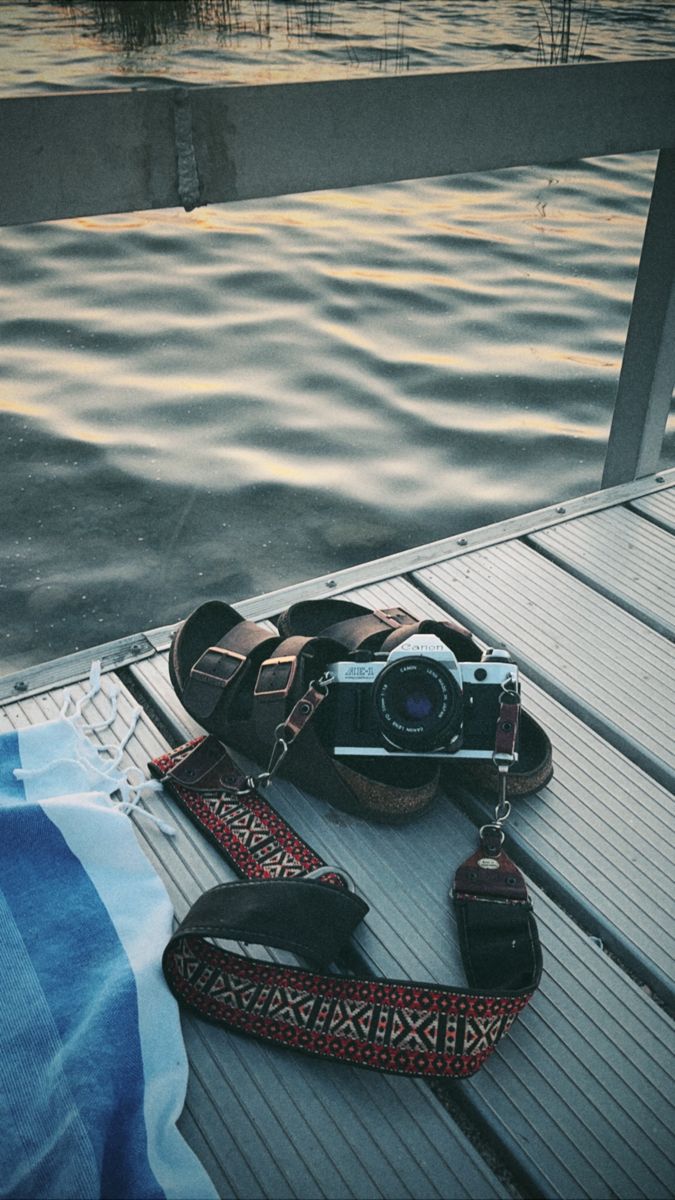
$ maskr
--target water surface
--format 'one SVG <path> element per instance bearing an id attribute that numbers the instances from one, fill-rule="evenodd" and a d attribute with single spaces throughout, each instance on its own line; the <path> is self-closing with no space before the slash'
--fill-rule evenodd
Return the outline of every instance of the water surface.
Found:
<path id="1" fill-rule="evenodd" d="M 0 481 L 3 502 L 0 666 L 5 671 L 178 618 L 203 599 L 219 596 L 231 601 L 593 490 L 599 483 L 652 179 L 654 156 L 639 155 L 273 200 L 5 228 L 0 236 L 1 396 L 6 449 Z M 194 30 L 130 52 L 48 3 L 0 8 L 0 91 L 8 92 L 193 82 L 237 82 L 537 62 L 536 4 L 491 1 L 457 4 L 315 4 L 318 29 L 308 29 L 306 5 L 238 5 L 240 31 Z M 597 4 L 584 41 L 587 58 L 673 53 L 673 5 L 654 3 L 648 10 L 625 4 Z M 265 36 L 250 23 L 266 7 L 271 23 Z M 675 430 L 670 429 L 663 458 L 674 461 Z"/>

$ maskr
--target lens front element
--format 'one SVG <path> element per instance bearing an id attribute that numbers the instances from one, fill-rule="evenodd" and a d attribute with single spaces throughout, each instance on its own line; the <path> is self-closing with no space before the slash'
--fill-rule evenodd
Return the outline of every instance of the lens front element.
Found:
<path id="1" fill-rule="evenodd" d="M 395 748 L 407 751 L 428 752 L 443 749 L 461 729 L 462 715 L 462 693 L 454 677 L 444 666 L 431 658 L 411 657 L 385 667 L 375 681 L 373 699 L 376 719 L 383 739 Z"/>

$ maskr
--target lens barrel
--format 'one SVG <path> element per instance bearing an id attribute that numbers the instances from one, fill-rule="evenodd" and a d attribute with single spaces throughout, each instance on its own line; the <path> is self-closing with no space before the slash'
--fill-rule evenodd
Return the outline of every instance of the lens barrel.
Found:
<path id="1" fill-rule="evenodd" d="M 451 672 L 432 658 L 412 656 L 386 666 L 375 680 L 373 695 L 374 714 L 381 736 L 385 742 L 399 750 L 423 753 L 444 749 L 461 730 L 463 709 L 461 688 Z"/>

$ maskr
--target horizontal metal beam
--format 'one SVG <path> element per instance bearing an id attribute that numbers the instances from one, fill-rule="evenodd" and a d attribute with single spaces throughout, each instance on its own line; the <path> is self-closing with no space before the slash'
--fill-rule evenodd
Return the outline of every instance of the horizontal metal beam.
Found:
<path id="1" fill-rule="evenodd" d="M 19 224 L 69 217 L 218 202 L 472 172 L 675 146 L 675 58 L 635 61 L 498 69 L 280 85 L 143 89 L 11 97 L 0 101 L 0 224 Z"/>

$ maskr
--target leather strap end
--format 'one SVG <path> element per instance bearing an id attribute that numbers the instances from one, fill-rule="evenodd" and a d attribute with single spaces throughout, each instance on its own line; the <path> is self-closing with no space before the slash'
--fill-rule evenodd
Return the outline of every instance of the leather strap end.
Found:
<path id="1" fill-rule="evenodd" d="M 521 872 L 502 850 L 495 856 L 490 856 L 482 847 L 460 865 L 455 876 L 452 895 L 469 895 L 475 898 L 517 900 L 528 900 L 527 886 Z"/>
<path id="2" fill-rule="evenodd" d="M 513 992 L 533 991 L 538 985 L 542 968 L 542 957 L 537 928 L 525 881 L 520 871 L 502 851 L 492 857 L 481 848 L 466 860 L 457 870 L 453 889 L 453 899 L 458 922 L 460 946 L 469 986 L 485 990 L 498 989 Z"/>
<path id="3" fill-rule="evenodd" d="M 216 791 L 223 787 L 224 781 L 229 782 L 232 774 L 232 761 L 227 750 L 215 737 L 209 736 L 201 739 L 191 747 L 187 748 L 187 752 L 177 760 L 170 770 L 163 776 L 167 781 L 195 791 Z"/>
<path id="4" fill-rule="evenodd" d="M 299 879 L 236 882 L 219 885 L 200 896 L 174 934 L 174 939 L 194 935 L 267 946 L 296 953 L 314 964 L 324 967 L 336 960 L 348 942 L 355 928 L 369 911 L 368 905 L 359 897 L 345 888 L 313 880 Z"/>

